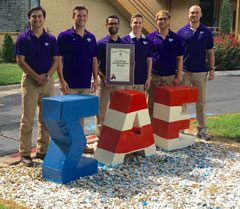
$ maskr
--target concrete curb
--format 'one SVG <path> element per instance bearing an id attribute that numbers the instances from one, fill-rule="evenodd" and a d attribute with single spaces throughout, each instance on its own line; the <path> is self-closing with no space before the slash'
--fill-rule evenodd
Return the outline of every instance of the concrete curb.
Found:
<path id="1" fill-rule="evenodd" d="M 15 154 L 8 155 L 1 157 L 0 158 L 0 167 L 4 167 L 14 165 L 19 163 L 20 161 L 20 154 L 18 153 L 13 153 Z M 99 139 L 95 136 L 97 135 L 88 135 L 90 136 L 86 136 L 87 142 L 87 144 L 92 144 L 90 143 L 98 142 Z M 34 158 L 36 157 L 36 148 L 33 148 L 31 151 L 31 157 Z"/>
<path id="2" fill-rule="evenodd" d="M 234 70 L 232 71 L 217 71 L 215 72 L 215 76 L 236 76 L 240 75 L 240 70 Z M 14 84 L 12 85 L 0 86 L 0 91 L 4 91 L 13 89 L 17 89 L 21 88 L 21 85 L 19 84 Z M 59 83 L 59 81 L 57 80 L 55 80 L 55 85 L 58 85 Z"/>
<path id="3" fill-rule="evenodd" d="M 5 91 L 15 89 L 20 89 L 21 88 L 21 84 L 12 84 L 14 85 L 10 85 L 0 86 L 0 91 Z M 54 85 L 58 85 L 59 83 L 59 81 L 57 80 L 55 80 Z"/>
<path id="4" fill-rule="evenodd" d="M 215 76 L 236 76 L 240 75 L 240 70 L 237 70 L 233 71 L 215 71 Z"/>

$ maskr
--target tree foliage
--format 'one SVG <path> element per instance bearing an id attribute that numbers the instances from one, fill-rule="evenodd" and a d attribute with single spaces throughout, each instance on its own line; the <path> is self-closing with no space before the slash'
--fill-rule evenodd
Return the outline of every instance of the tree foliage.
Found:
<path id="1" fill-rule="evenodd" d="M 221 9 L 220 18 L 220 32 L 225 33 L 230 33 L 231 23 L 231 5 L 229 1 L 230 0 L 223 0 Z"/>

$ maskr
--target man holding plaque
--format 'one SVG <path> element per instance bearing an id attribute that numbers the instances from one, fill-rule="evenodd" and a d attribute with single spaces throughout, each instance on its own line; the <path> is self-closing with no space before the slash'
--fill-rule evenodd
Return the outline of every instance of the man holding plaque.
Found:
<path id="1" fill-rule="evenodd" d="M 106 112 L 110 99 L 111 93 L 115 90 L 119 90 L 124 88 L 124 86 L 113 86 L 107 85 L 106 78 L 106 44 L 109 43 L 119 44 L 123 44 L 127 43 L 125 42 L 119 37 L 118 32 L 120 26 L 120 22 L 118 17 L 116 15 L 112 15 L 108 17 L 107 17 L 106 21 L 106 25 L 105 25 L 108 31 L 108 35 L 97 42 L 98 53 L 98 57 L 99 69 L 100 67 L 99 73 L 98 73 L 101 80 L 100 83 L 100 87 L 98 91 L 97 92 L 97 96 L 99 96 L 99 113 L 97 116 L 97 126 L 96 128 L 97 136 L 101 136 L 100 135 L 104 121 Z"/>
<path id="2" fill-rule="evenodd" d="M 77 6 L 73 9 L 73 14 L 74 26 L 66 31 L 60 33 L 58 37 L 58 42 L 60 54 L 60 59 L 58 69 L 58 73 L 60 85 L 60 88 L 63 94 L 89 94 L 92 89 L 92 92 L 96 91 L 98 84 L 98 78 L 97 48 L 95 36 L 86 30 L 85 27 L 88 17 L 88 11 L 86 7 L 81 5 Z M 93 153 L 94 149 L 86 146 L 83 152 L 86 153 Z M 84 130 L 84 120 L 80 118 L 80 122 L 83 130 Z M 93 85 L 91 90 L 91 81 L 92 73 L 94 80 Z"/>
<path id="3" fill-rule="evenodd" d="M 180 39 L 176 34 L 169 29 L 170 27 L 171 14 L 166 10 L 160 10 L 156 15 L 156 22 L 158 26 L 158 30 L 146 36 L 151 40 L 153 48 L 153 55 L 152 62 L 153 60 L 152 73 L 152 77 L 149 92 L 148 107 L 151 120 L 153 116 L 154 91 L 156 86 L 173 85 L 179 85 L 181 82 L 184 49 Z"/>
<path id="4" fill-rule="evenodd" d="M 126 86 L 127 89 L 135 90 L 137 91 L 144 92 L 149 89 L 150 85 L 151 76 L 152 64 L 152 48 L 150 40 L 143 34 L 142 35 L 143 21 L 143 16 L 140 14 L 133 14 L 131 18 L 130 26 L 132 27 L 132 31 L 127 35 L 122 38 L 125 41 L 130 44 L 134 44 L 135 46 L 135 58 L 134 79 L 134 86 Z"/>

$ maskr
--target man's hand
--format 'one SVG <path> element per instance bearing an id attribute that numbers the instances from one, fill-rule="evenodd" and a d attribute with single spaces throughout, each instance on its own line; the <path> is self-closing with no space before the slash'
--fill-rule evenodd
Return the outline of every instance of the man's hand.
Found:
<path id="1" fill-rule="evenodd" d="M 65 94 L 69 94 L 69 92 L 70 90 L 68 85 L 66 81 L 64 80 L 59 80 L 59 86 L 61 91 Z"/>
<path id="2" fill-rule="evenodd" d="M 180 85 L 181 83 L 181 79 L 177 78 L 176 77 L 173 81 L 173 85 Z"/>
<path id="3" fill-rule="evenodd" d="M 106 80 L 106 76 L 99 70 L 98 74 L 101 80 L 105 86 L 108 86 Z"/>
<path id="4" fill-rule="evenodd" d="M 147 79 L 144 86 L 147 91 L 150 87 L 151 77 Z"/>
<path id="5" fill-rule="evenodd" d="M 215 71 L 214 70 L 210 70 L 208 74 L 208 80 L 210 81 L 214 79 L 215 75 Z"/>
<path id="6" fill-rule="evenodd" d="M 42 86 L 46 84 L 47 84 L 48 81 L 47 74 L 42 74 L 38 75 L 36 79 L 37 83 L 37 85 Z"/>
<path id="7" fill-rule="evenodd" d="M 98 81 L 96 78 L 94 81 L 91 89 L 90 92 L 91 93 L 95 92 L 98 88 Z"/>

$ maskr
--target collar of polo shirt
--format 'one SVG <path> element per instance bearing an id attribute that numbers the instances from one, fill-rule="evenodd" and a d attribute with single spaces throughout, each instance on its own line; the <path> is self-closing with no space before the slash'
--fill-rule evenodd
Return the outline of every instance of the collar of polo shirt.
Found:
<path id="1" fill-rule="evenodd" d="M 136 36 L 132 33 L 134 32 L 130 32 L 129 35 L 131 39 L 136 38 Z M 146 39 L 146 36 L 143 34 L 141 34 L 141 38 Z"/>

